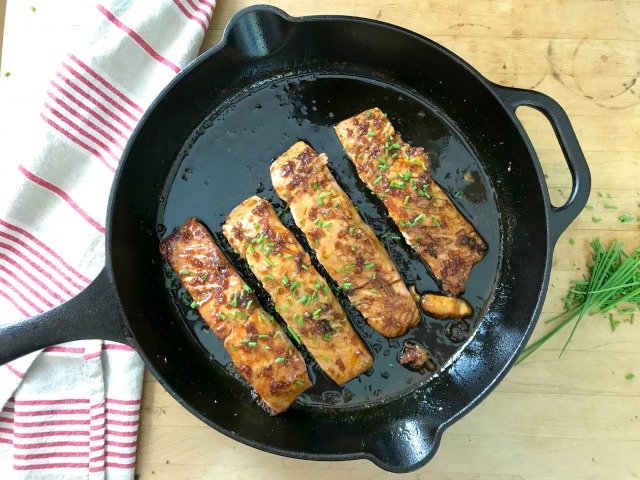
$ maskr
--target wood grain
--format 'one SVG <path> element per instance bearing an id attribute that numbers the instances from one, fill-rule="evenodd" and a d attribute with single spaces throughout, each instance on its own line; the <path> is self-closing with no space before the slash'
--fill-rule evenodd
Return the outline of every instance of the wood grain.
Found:
<path id="1" fill-rule="evenodd" d="M 274 456 L 237 443 L 212 430 L 190 415 L 148 374 L 145 379 L 136 475 L 141 479 L 294 479 L 349 478 L 353 480 L 398 478 L 467 480 L 639 478 L 640 470 L 640 311 L 634 324 L 623 321 L 614 333 L 607 318 L 596 316 L 585 319 L 564 356 L 557 358 L 566 336 L 553 339 L 527 361 L 511 370 L 496 390 L 473 411 L 446 431 L 435 459 L 418 472 L 397 476 L 382 471 L 367 461 L 341 462 L 307 462 Z M 421 33 L 457 53 L 487 78 L 502 85 L 534 89 L 550 95 L 562 105 L 571 120 L 593 173 L 593 187 L 589 203 L 594 209 L 584 211 L 557 242 L 548 296 L 533 339 L 550 329 L 544 320 L 559 312 L 570 281 L 585 273 L 590 241 L 599 237 L 606 246 L 614 237 L 624 241 L 628 249 L 640 248 L 640 222 L 620 223 L 619 214 L 640 216 L 640 88 L 635 84 L 640 73 L 640 1 L 561 0 L 392 1 L 278 0 L 270 2 L 293 15 L 339 14 L 381 19 Z M 9 81 L 21 76 L 21 70 L 37 71 L 28 57 L 30 51 L 39 58 L 35 47 L 55 42 L 56 32 L 66 32 L 78 22 L 79 15 L 64 16 L 59 11 L 79 5 L 79 0 L 61 0 L 56 8 L 42 6 L 34 16 L 20 0 L 8 0 L 1 71 L 11 70 L 15 75 L 0 78 L 4 91 L 13 93 L 0 117 L 9 129 L 9 115 L 29 101 L 29 94 Z M 570 175 L 552 130 L 543 116 L 523 107 L 518 113 L 541 159 L 552 201 L 560 206 L 570 193 Z M 260 2 L 220 0 L 201 50 L 216 45 L 229 18 L 239 9 Z M 25 24 L 31 28 L 33 47 L 26 48 Z M 8 148 L 10 136 L 0 131 L 0 141 Z M 624 379 L 629 372 L 638 375 L 633 381 Z M 603 219 L 594 224 L 592 217 Z"/>

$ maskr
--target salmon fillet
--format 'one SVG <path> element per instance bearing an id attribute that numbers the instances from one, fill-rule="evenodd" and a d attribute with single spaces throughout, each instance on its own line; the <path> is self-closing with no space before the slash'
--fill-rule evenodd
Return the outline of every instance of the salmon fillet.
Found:
<path id="1" fill-rule="evenodd" d="M 251 385 L 262 401 L 258 401 L 271 415 L 285 411 L 298 396 L 311 385 L 306 366 L 301 355 L 274 319 L 262 309 L 251 289 L 238 274 L 217 246 L 205 227 L 192 218 L 160 243 L 160 252 L 179 277 L 184 287 L 191 295 L 201 316 L 221 340 L 242 377 Z"/>
<path id="2" fill-rule="evenodd" d="M 419 323 L 421 318 L 416 304 L 385 249 L 372 230 L 362 219 L 349 198 L 339 185 L 327 166 L 328 160 L 326 154 L 319 154 L 304 142 L 298 142 L 278 158 L 271 166 L 271 178 L 277 194 L 288 203 L 296 223 L 305 234 L 319 261 L 348 296 L 349 300 L 371 326 L 386 337 L 397 337 Z"/>
<path id="3" fill-rule="evenodd" d="M 248 263 L 250 267 L 272 298 L 278 312 L 288 325 L 288 329 L 296 341 L 302 343 L 327 375 L 337 383 L 341 385 L 363 373 L 372 365 L 372 357 L 366 346 L 349 321 L 343 309 L 323 278 L 311 264 L 310 258 L 292 234 L 281 222 L 270 204 L 261 198 L 254 196 L 243 202 L 230 213 L 223 227 L 223 232 L 231 244 Z"/>
<path id="4" fill-rule="evenodd" d="M 387 208 L 391 217 L 398 226 L 407 243 L 421 255 L 445 290 L 457 296 L 464 292 L 466 282 L 473 266 L 482 259 L 487 249 L 485 243 L 431 176 L 429 168 L 429 154 L 420 147 L 412 147 L 403 141 L 390 122 L 378 108 L 374 108 L 339 123 L 335 130 L 347 154 L 356 167 L 359 176 L 382 201 Z"/>

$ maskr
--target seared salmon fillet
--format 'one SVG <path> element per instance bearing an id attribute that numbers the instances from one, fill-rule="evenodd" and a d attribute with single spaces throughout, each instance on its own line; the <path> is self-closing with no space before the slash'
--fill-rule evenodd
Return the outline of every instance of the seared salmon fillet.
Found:
<path id="1" fill-rule="evenodd" d="M 412 147 L 403 141 L 390 122 L 379 108 L 374 108 L 339 123 L 335 130 L 346 152 L 356 167 L 359 176 L 374 193 L 380 198 L 387 208 L 391 217 L 398 226 L 407 243 L 421 255 L 445 290 L 457 296 L 464 292 L 465 285 L 473 265 L 482 259 L 487 249 L 485 243 L 431 176 L 429 165 L 429 154 L 420 147 Z"/>
<path id="2" fill-rule="evenodd" d="M 273 299 L 277 311 L 287 324 L 289 332 L 299 343 L 303 343 L 320 367 L 337 383 L 341 385 L 363 373 L 372 365 L 372 357 L 366 346 L 351 324 L 344 311 L 325 281 L 312 265 L 309 256 L 291 233 L 282 223 L 269 203 L 255 195 L 243 202 L 230 213 L 223 226 L 223 232 L 231 244 L 248 263 L 253 272 Z"/>
<path id="3" fill-rule="evenodd" d="M 298 142 L 278 158 L 271 166 L 271 178 L 277 194 L 288 203 L 296 223 L 305 234 L 310 245 L 315 249 L 318 260 L 346 293 L 353 306 L 360 311 L 367 322 L 385 337 L 397 337 L 419 323 L 421 318 L 416 304 L 385 249 L 372 230 L 362 219 L 350 199 L 339 185 L 327 166 L 328 160 L 326 154 L 319 154 L 304 142 Z"/>
<path id="4" fill-rule="evenodd" d="M 220 250 L 205 227 L 192 218 L 160 243 L 160 252 L 179 277 L 182 283 L 193 299 L 201 316 L 221 340 L 242 377 L 251 385 L 262 401 L 261 405 L 272 414 L 277 414 L 286 410 L 295 399 L 311 385 L 306 366 L 301 355 L 274 319 L 262 309 L 251 289 L 238 274 Z"/>

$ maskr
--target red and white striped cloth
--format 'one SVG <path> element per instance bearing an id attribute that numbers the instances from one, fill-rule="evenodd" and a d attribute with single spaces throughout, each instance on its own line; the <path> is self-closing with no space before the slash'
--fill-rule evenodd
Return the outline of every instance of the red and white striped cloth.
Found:
<path id="1" fill-rule="evenodd" d="M 30 127 L 30 149 L 20 161 L 10 192 L 0 203 L 0 323 L 12 322 L 45 311 L 77 295 L 98 274 L 104 263 L 104 242 L 106 207 L 113 176 L 126 142 L 146 108 L 165 85 L 197 55 L 215 6 L 215 0 L 157 0 L 152 3 L 129 0 L 104 0 L 92 9 L 93 18 L 87 19 L 87 37 L 78 39 L 76 48 L 63 59 L 46 92 L 40 116 Z M 134 471 L 143 368 L 140 358 L 131 347 L 107 341 L 89 340 L 51 347 L 0 366 L 0 479 L 100 479 L 132 479 Z"/>

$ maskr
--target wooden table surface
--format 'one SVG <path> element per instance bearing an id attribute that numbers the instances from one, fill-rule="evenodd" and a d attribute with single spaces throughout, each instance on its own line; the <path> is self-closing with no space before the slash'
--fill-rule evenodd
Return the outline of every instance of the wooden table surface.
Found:
<path id="1" fill-rule="evenodd" d="M 334 462 L 308 462 L 270 455 L 234 442 L 201 423 L 178 405 L 148 373 L 145 378 L 136 474 L 142 479 L 260 479 L 283 478 L 311 480 L 324 478 L 507 479 L 639 478 L 640 467 L 640 325 L 623 322 L 614 333 L 605 317 L 589 317 L 580 327 L 565 356 L 557 358 L 566 335 L 552 341 L 524 363 L 512 369 L 495 391 L 477 408 L 445 432 L 438 454 L 428 465 L 416 472 L 399 476 L 383 472 L 368 461 Z M 640 247 L 640 221 L 621 223 L 617 215 L 640 216 L 640 87 L 635 84 L 640 74 L 640 2 L 628 0 L 512 0 L 466 1 L 280 0 L 271 2 L 293 15 L 342 14 L 381 19 L 423 34 L 456 52 L 494 83 L 538 90 L 555 98 L 568 113 L 593 173 L 592 210 L 585 210 L 560 239 L 555 250 L 550 289 L 541 319 L 549 318 L 561 309 L 560 298 L 566 294 L 569 280 L 579 278 L 585 270 L 590 241 L 599 237 L 606 245 L 614 238 L 624 241 L 629 250 Z M 42 96 L 45 76 L 83 23 L 83 8 L 79 0 L 38 1 L 9 0 L 6 10 L 0 84 L 0 175 L 9 168 L 9 157 L 18 153 L 14 133 L 29 123 L 34 99 Z M 541 158 L 553 202 L 561 205 L 569 192 L 570 176 L 550 126 L 540 114 L 524 109 L 518 112 Z M 202 50 L 215 46 L 228 19 L 240 8 L 259 2 L 220 0 Z M 532 338 L 537 338 L 549 328 L 541 320 Z M 632 372 L 638 376 L 631 381 L 625 377 Z M 0 2 L 0 25 L 5 8 Z M 594 224 L 593 215 L 603 220 Z"/>

